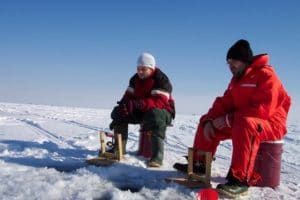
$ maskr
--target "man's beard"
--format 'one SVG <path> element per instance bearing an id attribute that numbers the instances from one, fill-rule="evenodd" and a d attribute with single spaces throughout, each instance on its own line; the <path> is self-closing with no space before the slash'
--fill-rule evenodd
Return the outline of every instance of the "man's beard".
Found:
<path id="1" fill-rule="evenodd" d="M 246 66 L 246 68 L 242 70 L 234 71 L 231 70 L 231 72 L 235 78 L 240 79 L 244 74 L 247 68 Z"/>
<path id="2" fill-rule="evenodd" d="M 239 79 L 240 78 L 244 75 L 245 70 L 241 71 L 239 71 L 234 73 L 233 76 Z"/>

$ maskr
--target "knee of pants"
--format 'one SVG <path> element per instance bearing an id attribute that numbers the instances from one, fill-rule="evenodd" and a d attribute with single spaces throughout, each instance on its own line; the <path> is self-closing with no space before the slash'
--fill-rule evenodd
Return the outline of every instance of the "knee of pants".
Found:
<path id="1" fill-rule="evenodd" d="M 240 117 L 242 118 L 238 118 L 234 119 L 234 124 L 233 122 L 232 130 L 233 136 L 236 135 L 246 135 L 244 134 L 251 135 L 257 135 L 261 132 L 263 127 L 262 120 L 257 118 L 251 117 Z"/>
<path id="2" fill-rule="evenodd" d="M 168 116 L 166 115 L 170 114 L 166 111 L 159 109 L 152 109 L 146 113 L 143 120 L 143 128 L 146 130 L 152 131 L 154 135 L 156 135 L 159 137 L 164 138 L 168 121 Z"/>
<path id="3" fill-rule="evenodd" d="M 158 109 L 154 108 L 145 113 L 143 121 L 144 124 L 150 124 L 154 127 L 167 126 L 166 114 L 160 109 Z"/>

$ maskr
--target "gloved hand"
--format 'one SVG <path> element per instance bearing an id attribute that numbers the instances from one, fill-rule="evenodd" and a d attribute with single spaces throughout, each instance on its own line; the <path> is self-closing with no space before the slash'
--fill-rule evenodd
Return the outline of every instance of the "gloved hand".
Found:
<path id="1" fill-rule="evenodd" d="M 112 121 L 109 125 L 109 129 L 112 130 L 113 130 L 116 123 L 114 122 L 116 121 Z"/>
<path id="2" fill-rule="evenodd" d="M 129 100 L 125 103 L 121 103 L 119 106 L 120 112 L 121 116 L 125 117 L 130 115 L 131 114 L 135 111 L 140 110 L 143 108 L 143 101 L 140 99 L 132 99 L 130 100 Z"/>
<path id="3" fill-rule="evenodd" d="M 215 135 L 215 131 L 213 126 L 212 121 L 208 121 L 206 122 L 205 122 L 203 130 L 203 133 L 206 140 L 210 142 L 214 139 Z"/>
<path id="4" fill-rule="evenodd" d="M 217 118 L 212 121 L 212 123 L 214 127 L 215 128 L 219 130 L 223 129 L 224 128 L 231 128 L 233 120 L 233 115 L 234 114 L 230 113 L 228 114 L 227 114 L 223 116 Z"/>

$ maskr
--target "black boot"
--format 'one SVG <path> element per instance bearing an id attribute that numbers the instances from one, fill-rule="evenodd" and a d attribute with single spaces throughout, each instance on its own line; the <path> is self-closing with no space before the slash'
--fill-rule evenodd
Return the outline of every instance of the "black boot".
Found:
<path id="1" fill-rule="evenodd" d="M 205 165 L 204 163 L 200 161 L 197 161 L 193 163 L 193 172 L 199 174 L 205 174 L 206 168 L 205 169 Z M 173 166 L 173 168 L 179 171 L 184 173 L 188 173 L 188 164 L 179 163 L 175 163 Z"/>
<path id="2" fill-rule="evenodd" d="M 239 180 L 231 175 L 231 173 L 229 173 L 226 178 L 227 178 L 228 182 L 224 184 L 221 184 L 217 185 L 217 188 L 218 192 L 228 198 L 235 198 L 241 196 L 246 195 L 248 191 L 248 187 L 250 187 L 244 182 L 239 181 Z"/>
<path id="3" fill-rule="evenodd" d="M 244 184 L 240 183 L 226 182 L 228 183 L 223 184 L 219 184 L 217 187 L 218 192 L 229 198 L 235 198 L 241 196 L 246 195 L 248 191 L 248 186 Z"/>

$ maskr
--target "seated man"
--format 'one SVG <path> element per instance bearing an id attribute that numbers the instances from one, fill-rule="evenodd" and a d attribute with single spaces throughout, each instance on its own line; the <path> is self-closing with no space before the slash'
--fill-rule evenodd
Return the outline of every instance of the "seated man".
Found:
<path id="1" fill-rule="evenodd" d="M 114 133 L 122 133 L 123 152 L 126 153 L 126 146 L 128 135 L 128 124 L 141 124 L 141 129 L 144 131 L 151 131 L 152 152 L 152 156 L 148 164 L 149 167 L 159 167 L 162 165 L 164 150 L 164 142 L 167 125 L 169 125 L 175 116 L 175 111 L 174 102 L 171 95 L 172 90 L 172 86 L 167 76 L 158 68 L 156 66 L 154 57 L 148 53 L 144 53 L 138 58 L 137 65 L 137 72 L 130 80 L 129 85 L 122 99 L 118 102 L 118 106 L 114 108 L 111 114 L 112 122 L 110 125 L 110 129 L 114 129 Z"/>
<path id="2" fill-rule="evenodd" d="M 249 185 L 255 184 L 255 178 L 257 177 L 253 171 L 255 159 L 261 141 L 270 141 L 281 140 L 286 133 L 286 125 L 287 115 L 291 104 L 291 100 L 274 70 L 268 63 L 269 57 L 267 54 L 258 55 L 253 57 L 252 51 L 247 40 L 239 40 L 230 48 L 227 54 L 227 61 L 229 68 L 233 75 L 230 84 L 222 97 L 217 97 L 212 106 L 206 114 L 201 117 L 195 137 L 193 147 L 195 152 L 198 150 L 211 152 L 214 155 L 221 140 L 231 139 L 233 148 L 231 164 L 226 178 L 228 182 L 224 184 L 218 184 L 217 189 L 222 192 L 233 196 L 247 191 Z M 204 158 L 194 153 L 194 168 L 196 172 L 201 172 L 205 171 Z M 187 171 L 187 164 L 175 163 L 174 168 L 181 171 Z"/>

